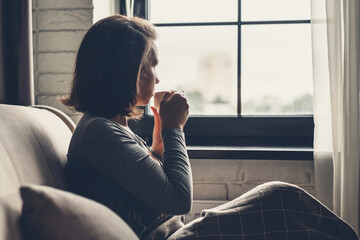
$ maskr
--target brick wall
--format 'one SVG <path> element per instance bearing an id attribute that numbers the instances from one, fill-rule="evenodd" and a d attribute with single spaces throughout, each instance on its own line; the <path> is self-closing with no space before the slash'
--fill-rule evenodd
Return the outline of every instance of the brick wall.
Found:
<path id="1" fill-rule="evenodd" d="M 58 98 L 68 93 L 76 54 L 79 44 L 87 29 L 92 25 L 93 11 L 92 0 L 32 0 L 33 8 L 33 25 L 34 59 L 35 97 L 35 104 L 49 105 L 59 109 L 69 114 L 76 122 L 80 115 L 73 113 L 58 102 Z"/>
<path id="2" fill-rule="evenodd" d="M 62 96 L 68 92 L 73 70 L 73 66 L 77 49 L 85 32 L 92 24 L 93 9 L 92 0 L 33 0 L 34 59 L 36 104 L 50 105 L 67 113 L 76 121 L 80 116 L 71 112 L 57 101 L 57 98 Z M 191 159 L 193 172 L 194 186 L 194 198 L 202 200 L 206 199 L 213 200 L 231 200 L 257 185 L 268 181 L 279 180 L 296 184 L 315 194 L 314 171 L 313 162 L 305 161 L 249 160 L 205 160 Z"/>
<path id="3" fill-rule="evenodd" d="M 270 181 L 282 181 L 295 184 L 303 188 L 311 194 L 315 195 L 314 165 L 312 161 L 295 161 L 273 160 L 236 160 L 192 159 L 191 164 L 193 173 L 194 191 L 194 199 L 201 200 L 231 200 L 262 183 Z"/>

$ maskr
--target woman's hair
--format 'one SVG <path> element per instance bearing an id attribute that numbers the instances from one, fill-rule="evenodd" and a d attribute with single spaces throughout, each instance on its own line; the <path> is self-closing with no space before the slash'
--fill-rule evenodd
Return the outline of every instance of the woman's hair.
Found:
<path id="1" fill-rule="evenodd" d="M 140 117 L 142 112 L 136 108 L 137 96 L 137 83 L 141 66 L 150 51 L 153 42 L 156 38 L 156 32 L 154 26 L 146 20 L 135 17 L 128 17 L 120 15 L 115 15 L 99 21 L 92 26 L 85 35 L 78 51 L 76 59 L 71 91 L 69 96 L 60 100 L 62 103 L 70 108 L 80 112 L 88 112 L 102 117 L 111 118 L 118 115 L 136 118 Z"/>

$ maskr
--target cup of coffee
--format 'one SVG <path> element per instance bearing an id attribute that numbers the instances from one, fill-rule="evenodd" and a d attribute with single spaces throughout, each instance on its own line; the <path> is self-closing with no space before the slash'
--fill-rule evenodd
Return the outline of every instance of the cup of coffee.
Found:
<path id="1" fill-rule="evenodd" d="M 171 94 L 171 95 L 177 92 L 183 94 L 184 96 L 184 91 L 182 90 L 169 90 L 167 91 L 159 91 L 154 93 L 154 107 L 158 112 L 159 110 L 160 104 L 163 99 L 164 96 L 167 92 Z"/>

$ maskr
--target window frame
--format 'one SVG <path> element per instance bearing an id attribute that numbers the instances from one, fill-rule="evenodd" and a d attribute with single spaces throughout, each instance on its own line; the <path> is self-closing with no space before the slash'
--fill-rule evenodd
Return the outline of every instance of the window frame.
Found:
<path id="1" fill-rule="evenodd" d="M 261 116 L 257 115 L 241 115 L 241 27 L 242 25 L 289 24 L 310 24 L 311 20 L 292 20 L 270 21 L 241 21 L 241 0 L 238 0 L 238 22 L 184 23 L 170 23 L 154 24 L 158 27 L 194 26 L 235 25 L 238 27 L 238 61 L 237 65 L 238 77 L 238 116 L 190 116 L 184 130 L 188 146 L 200 149 L 209 149 L 204 152 L 209 153 L 215 149 L 231 147 L 245 148 L 258 147 L 263 149 L 268 148 L 274 148 L 291 149 L 291 151 L 284 151 L 291 154 L 284 154 L 284 159 L 294 159 L 313 160 L 312 155 L 314 131 L 314 120 L 312 114 L 306 115 L 265 115 Z M 142 137 L 150 144 L 154 119 L 149 113 L 149 106 L 144 107 L 144 117 L 138 121 L 130 121 L 129 124 L 133 131 Z M 150 0 L 138 0 L 134 2 L 134 15 L 147 19 Z M 124 0 L 120 0 L 120 14 L 127 14 L 124 5 Z M 210 157 L 213 156 L 217 159 L 216 154 L 203 154 Z M 194 154 L 199 151 L 194 150 Z M 240 153 L 245 153 L 241 149 Z M 200 154 L 197 158 L 202 158 Z M 272 158 L 270 154 L 267 158 Z M 301 150 L 296 149 L 305 149 L 305 151 Z"/>

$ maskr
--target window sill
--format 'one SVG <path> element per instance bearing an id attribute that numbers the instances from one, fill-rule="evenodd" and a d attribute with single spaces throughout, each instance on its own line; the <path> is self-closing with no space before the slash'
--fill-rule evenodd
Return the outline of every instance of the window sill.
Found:
<path id="1" fill-rule="evenodd" d="M 292 160 L 313 161 L 313 148 L 299 148 L 293 147 L 289 148 L 273 147 L 223 147 L 191 146 L 187 147 L 190 160 L 191 159 L 236 159 L 259 160 Z"/>

